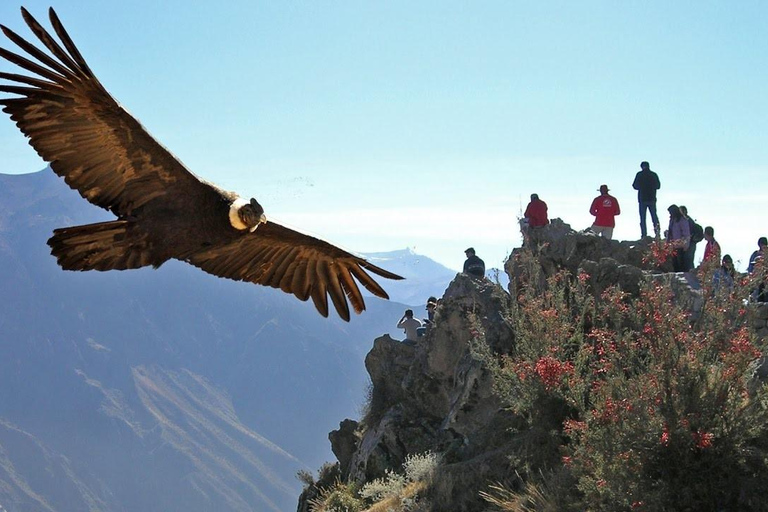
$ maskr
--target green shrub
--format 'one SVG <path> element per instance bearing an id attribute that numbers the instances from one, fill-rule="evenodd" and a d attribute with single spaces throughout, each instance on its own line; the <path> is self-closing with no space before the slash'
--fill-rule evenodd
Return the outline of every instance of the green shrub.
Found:
<path id="1" fill-rule="evenodd" d="M 329 487 L 323 489 L 318 497 L 310 500 L 310 508 L 311 512 L 361 512 L 364 508 L 364 502 L 356 496 L 356 490 L 354 485 L 341 482 L 342 481 L 338 480 Z"/>
<path id="2" fill-rule="evenodd" d="M 372 503 L 378 502 L 388 498 L 397 496 L 401 494 L 406 484 L 406 480 L 404 476 L 388 470 L 385 477 L 376 479 L 365 484 L 360 491 L 360 496 L 364 499 Z"/>
<path id="3" fill-rule="evenodd" d="M 410 482 L 421 482 L 419 481 L 429 482 L 432 478 L 440 462 L 440 456 L 429 451 L 422 454 L 417 454 L 407 455 L 403 466 L 406 480 Z"/>
<path id="4" fill-rule="evenodd" d="M 750 395 L 751 366 L 764 350 L 764 342 L 756 337 L 749 324 L 749 307 L 744 301 L 761 276 L 738 281 L 733 289 L 712 289 L 711 272 L 701 274 L 703 306 L 696 316 L 683 309 L 669 286 L 649 280 L 636 297 L 611 288 L 596 298 L 588 287 L 589 275 L 571 276 L 565 271 L 543 280 L 533 255 L 520 255 L 523 272 L 516 284 L 514 312 L 516 343 L 514 353 L 490 360 L 496 391 L 506 405 L 520 416 L 522 423 L 510 436 L 522 440 L 510 454 L 525 481 L 542 483 L 528 488 L 563 495 L 546 476 L 567 471 L 575 484 L 570 491 L 571 507 L 582 510 L 760 510 L 768 489 L 768 401 L 762 386 Z"/>

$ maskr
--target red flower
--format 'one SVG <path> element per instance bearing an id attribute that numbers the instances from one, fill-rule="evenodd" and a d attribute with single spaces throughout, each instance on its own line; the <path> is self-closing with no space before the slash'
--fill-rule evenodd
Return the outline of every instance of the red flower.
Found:
<path id="1" fill-rule="evenodd" d="M 550 389 L 557 386 L 561 383 L 562 376 L 568 374 L 572 374 L 574 369 L 573 365 L 570 361 L 564 362 L 549 356 L 546 356 L 539 359 L 536 363 L 534 369 L 535 373 L 540 377 L 546 388 Z"/>
<path id="2" fill-rule="evenodd" d="M 660 444 L 663 446 L 668 446 L 670 441 L 669 432 L 667 425 L 664 425 L 662 433 L 660 439 Z"/>
<path id="3" fill-rule="evenodd" d="M 702 449 L 710 448 L 713 444 L 714 434 L 707 432 L 703 432 L 700 430 L 692 433 L 693 440 L 697 448 Z"/>

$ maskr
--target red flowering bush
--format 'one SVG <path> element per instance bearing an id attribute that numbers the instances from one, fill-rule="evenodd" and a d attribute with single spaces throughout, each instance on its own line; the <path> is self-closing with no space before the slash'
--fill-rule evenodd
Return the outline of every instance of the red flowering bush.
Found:
<path id="1" fill-rule="evenodd" d="M 539 480 L 537 490 L 550 489 L 558 510 L 697 510 L 763 510 L 768 488 L 768 403 L 766 390 L 752 379 L 752 371 L 765 346 L 749 325 L 750 307 L 744 303 L 754 282 L 736 283 L 732 289 L 712 289 L 711 273 L 700 276 L 703 285 L 697 311 L 685 310 L 669 285 L 650 279 L 635 297 L 611 287 L 599 297 L 592 294 L 588 278 L 560 273 L 542 280 L 535 258 L 529 255 L 525 270 L 514 308 L 516 351 L 493 362 L 496 390 L 507 406 L 525 420 L 525 425 L 509 435 L 525 436 L 527 432 L 548 432 L 538 452 L 529 448 L 509 454 L 523 480 Z"/>

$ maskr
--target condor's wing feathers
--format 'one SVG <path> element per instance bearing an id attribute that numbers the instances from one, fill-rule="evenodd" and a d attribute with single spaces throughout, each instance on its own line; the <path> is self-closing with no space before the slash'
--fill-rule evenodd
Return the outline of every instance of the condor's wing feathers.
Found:
<path id="1" fill-rule="evenodd" d="M 7 37 L 34 60 L 0 48 L 0 56 L 35 75 L 34 77 L 0 72 L 0 78 L 21 85 L 0 85 L 0 91 L 20 96 L 0 99 L 0 104 L 25 135 L 38 154 L 51 165 L 52 169 L 87 200 L 120 216 L 128 215 L 134 210 L 159 197 L 183 196 L 188 200 L 199 199 L 201 194 L 210 194 L 212 190 L 191 173 L 169 152 L 144 130 L 141 124 L 117 103 L 98 81 L 66 32 L 52 8 L 49 12 L 51 23 L 64 48 L 22 7 L 22 15 L 32 31 L 50 52 L 53 58 L 4 26 L 0 26 Z"/>
<path id="2" fill-rule="evenodd" d="M 365 309 L 364 300 L 355 279 L 376 296 L 388 298 L 387 293 L 367 274 L 366 270 L 388 279 L 402 279 L 402 277 L 389 272 L 326 242 L 290 229 L 272 222 L 261 225 L 254 233 L 249 233 L 226 245 L 214 247 L 197 253 L 186 261 L 213 275 L 270 286 L 292 294 L 304 302 L 311 297 L 316 308 L 324 316 L 328 316 L 328 295 L 340 317 L 347 321 L 351 318 L 347 298 L 357 314 Z"/>

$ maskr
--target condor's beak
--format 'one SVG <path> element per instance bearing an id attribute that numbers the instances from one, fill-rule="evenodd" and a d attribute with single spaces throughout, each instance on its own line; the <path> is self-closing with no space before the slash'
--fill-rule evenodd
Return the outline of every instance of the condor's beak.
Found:
<path id="1" fill-rule="evenodd" d="M 254 232 L 259 226 L 259 225 L 263 223 L 265 224 L 267 223 L 267 219 L 265 215 L 263 214 L 262 214 L 259 219 L 259 222 L 254 226 L 250 229 L 250 232 Z"/>

